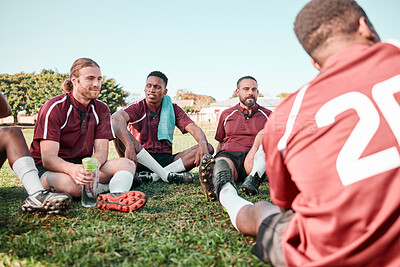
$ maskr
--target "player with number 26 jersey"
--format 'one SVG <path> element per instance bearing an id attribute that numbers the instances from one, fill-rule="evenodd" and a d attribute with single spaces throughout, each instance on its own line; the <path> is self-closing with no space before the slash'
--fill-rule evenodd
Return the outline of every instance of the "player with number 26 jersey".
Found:
<path id="1" fill-rule="evenodd" d="M 266 171 L 269 178 L 271 198 L 274 204 L 282 208 L 292 208 L 295 212 L 282 238 L 282 245 L 285 256 L 291 262 L 306 262 L 321 259 L 318 264 L 340 264 L 341 260 L 352 258 L 357 262 L 368 259 L 371 251 L 376 255 L 382 255 L 382 262 L 387 262 L 383 258 L 395 258 L 400 251 L 400 147 L 400 48 L 393 43 L 379 42 L 371 46 L 360 44 L 352 45 L 329 57 L 319 75 L 297 92 L 288 97 L 270 117 L 269 121 L 266 125 L 263 145 L 266 153 Z"/>

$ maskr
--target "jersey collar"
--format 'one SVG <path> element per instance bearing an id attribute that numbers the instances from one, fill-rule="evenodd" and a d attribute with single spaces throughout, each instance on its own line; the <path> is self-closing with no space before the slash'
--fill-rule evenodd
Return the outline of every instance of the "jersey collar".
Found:
<path id="1" fill-rule="evenodd" d="M 67 93 L 67 94 L 69 97 L 70 102 L 73 106 L 79 110 L 86 112 L 88 112 L 90 108 L 91 104 L 93 104 L 93 100 L 90 100 L 89 105 L 88 103 L 87 107 L 86 107 L 75 99 L 73 96 L 72 91 Z"/>
<path id="2" fill-rule="evenodd" d="M 249 117 L 258 110 L 259 106 L 257 103 L 256 103 L 252 109 L 252 111 L 250 115 L 249 115 L 248 115 L 248 111 L 240 105 L 240 104 L 239 102 L 236 106 L 237 110 L 243 114 L 247 114 L 248 117 L 249 116 Z"/>
<path id="3" fill-rule="evenodd" d="M 341 50 L 335 53 L 329 57 L 328 58 L 325 63 L 322 69 L 321 68 L 321 72 L 323 72 L 338 65 L 339 64 L 344 64 L 349 61 L 353 60 L 353 58 L 360 54 L 365 50 L 372 47 L 366 44 L 353 44 L 348 47 Z"/>

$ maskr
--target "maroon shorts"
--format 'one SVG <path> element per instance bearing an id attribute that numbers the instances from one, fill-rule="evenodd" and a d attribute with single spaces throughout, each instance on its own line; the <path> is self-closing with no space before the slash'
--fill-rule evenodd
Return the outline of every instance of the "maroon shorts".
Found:
<path id="1" fill-rule="evenodd" d="M 230 159 L 234 164 L 235 165 L 238 176 L 236 183 L 237 182 L 243 182 L 247 175 L 244 165 L 244 162 L 248 153 L 249 152 L 231 151 L 219 151 L 215 156 L 215 158 L 221 157 L 225 157 Z"/>

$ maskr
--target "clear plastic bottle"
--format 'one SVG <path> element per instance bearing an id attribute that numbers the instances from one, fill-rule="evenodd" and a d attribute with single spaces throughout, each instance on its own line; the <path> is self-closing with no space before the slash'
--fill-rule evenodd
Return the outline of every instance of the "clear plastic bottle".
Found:
<path id="1" fill-rule="evenodd" d="M 96 206 L 97 198 L 97 192 L 96 194 L 98 184 L 99 182 L 99 175 L 98 160 L 97 158 L 93 158 L 87 157 L 82 160 L 82 163 L 86 171 L 92 173 L 93 177 L 94 177 L 92 183 L 88 184 L 82 186 L 82 191 L 81 202 L 82 206 L 87 207 L 92 207 Z"/>

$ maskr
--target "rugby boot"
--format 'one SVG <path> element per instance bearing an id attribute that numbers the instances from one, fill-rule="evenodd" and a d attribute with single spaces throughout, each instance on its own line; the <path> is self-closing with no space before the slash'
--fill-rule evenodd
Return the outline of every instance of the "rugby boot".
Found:
<path id="1" fill-rule="evenodd" d="M 69 194 L 63 193 L 54 193 L 54 188 L 50 188 L 50 190 L 42 190 L 35 193 L 27 197 L 22 206 L 22 210 L 31 212 L 36 211 L 50 213 L 58 213 L 67 209 L 68 209 L 72 202 L 72 198 Z"/>
<path id="2" fill-rule="evenodd" d="M 148 183 L 153 181 L 152 172 L 146 171 L 140 171 L 142 172 L 137 172 L 135 173 L 135 177 L 136 177 L 140 179 L 141 179 L 142 183 Z"/>
<path id="3" fill-rule="evenodd" d="M 207 197 L 208 201 L 214 201 L 217 199 L 213 183 L 213 171 L 215 163 L 215 161 L 214 157 L 210 154 L 205 154 L 202 158 L 199 167 L 199 179 L 202 189 Z"/>
<path id="4" fill-rule="evenodd" d="M 241 190 L 244 193 L 251 196 L 254 195 L 258 194 L 258 189 L 261 183 L 262 183 L 266 176 L 264 173 L 261 178 L 259 176 L 257 172 L 253 175 L 248 175 L 245 179 L 242 185 Z"/>
<path id="5" fill-rule="evenodd" d="M 101 209 L 108 209 L 121 211 L 128 212 L 137 210 L 144 206 L 147 201 L 147 196 L 143 192 L 137 191 L 129 191 L 124 193 L 111 193 L 99 195 L 97 199 L 97 207 Z"/>
<path id="6" fill-rule="evenodd" d="M 176 184 L 186 184 L 193 183 L 194 177 L 194 175 L 190 172 L 181 172 L 183 173 L 170 172 L 168 175 L 167 179 L 169 184 L 175 183 Z"/>
<path id="7" fill-rule="evenodd" d="M 135 188 L 140 186 L 140 184 L 141 186 L 143 182 L 141 178 L 139 178 L 141 177 L 135 174 L 134 177 L 131 187 L 131 188 Z"/>
<path id="8" fill-rule="evenodd" d="M 215 165 L 213 173 L 213 184 L 215 189 L 216 195 L 216 196 L 219 200 L 219 194 L 224 184 L 229 183 L 231 183 L 236 190 L 237 190 L 234 180 L 232 172 L 229 165 L 227 161 L 222 159 L 223 160 L 218 160 Z"/>

